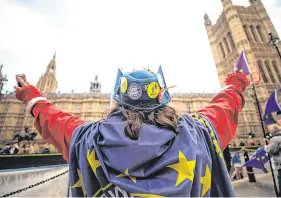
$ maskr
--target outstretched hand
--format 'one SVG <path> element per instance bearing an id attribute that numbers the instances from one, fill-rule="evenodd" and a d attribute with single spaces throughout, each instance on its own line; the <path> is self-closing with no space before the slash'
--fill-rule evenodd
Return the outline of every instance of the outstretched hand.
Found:
<path id="1" fill-rule="evenodd" d="M 24 78 L 18 77 L 17 76 L 17 80 L 21 85 L 23 87 L 15 86 L 14 87 L 15 90 L 14 90 L 17 99 L 23 102 L 27 105 L 31 100 L 37 97 L 42 97 L 42 94 L 32 85 L 28 82 L 23 79 Z"/>
<path id="2" fill-rule="evenodd" d="M 17 90 L 20 90 L 29 85 L 30 85 L 30 83 L 23 80 L 23 78 L 17 76 L 16 78 L 18 82 L 22 85 L 22 87 L 16 86 L 14 86 L 14 90 L 15 89 L 14 91 L 16 94 Z"/>

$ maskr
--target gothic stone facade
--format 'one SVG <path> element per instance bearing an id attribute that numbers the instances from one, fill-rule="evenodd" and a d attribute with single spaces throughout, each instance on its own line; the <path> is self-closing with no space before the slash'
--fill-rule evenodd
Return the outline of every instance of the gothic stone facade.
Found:
<path id="1" fill-rule="evenodd" d="M 50 63 L 48 64 L 46 72 L 40 78 L 36 86 L 51 101 L 58 107 L 70 113 L 78 116 L 87 121 L 95 121 L 103 118 L 105 111 L 109 108 L 110 102 L 110 94 L 104 94 L 100 93 L 101 85 L 98 80 L 97 75 L 94 81 L 90 83 L 90 89 L 89 93 L 56 93 L 57 85 L 58 83 L 56 79 L 56 67 L 55 54 Z M 12 95 L 7 94 L 2 96 L 2 99 L 0 105 L 0 145 L 5 142 L 12 143 L 12 139 L 15 134 L 24 133 L 24 127 L 28 126 L 32 131 L 36 131 L 33 125 L 34 118 L 25 111 L 26 107 Z M 193 113 L 197 110 L 209 104 L 210 100 L 214 97 L 215 93 L 187 93 L 185 94 L 180 93 L 172 95 L 172 104 L 181 114 L 186 113 Z M 52 153 L 57 151 L 52 145 L 47 144 L 39 134 L 36 138 L 34 148 L 35 152 L 39 152 L 42 148 L 49 147 Z"/>
<path id="2" fill-rule="evenodd" d="M 246 54 L 254 80 L 258 80 L 260 75 L 261 82 L 255 86 L 256 88 L 258 99 L 263 113 L 264 111 L 266 102 L 273 90 L 280 87 L 281 79 L 281 65 L 280 59 L 275 49 L 268 44 L 269 38 L 268 34 L 271 33 L 276 36 L 278 36 L 276 31 L 269 17 L 265 8 L 260 0 L 249 0 L 250 6 L 238 6 L 233 4 L 231 0 L 221 0 L 223 7 L 223 11 L 216 23 L 213 26 L 207 14 L 204 15 L 205 25 L 209 40 L 221 86 L 224 86 L 224 81 L 227 74 L 233 71 L 235 62 L 238 58 L 241 51 L 245 50 Z M 258 115 L 257 105 L 253 97 L 253 90 L 252 87 L 246 92 L 246 105 L 239 117 L 239 126 L 235 140 L 247 138 L 249 132 L 254 132 L 259 139 L 263 138 L 262 128 L 260 123 L 260 119 Z M 266 130 L 271 130 L 270 126 Z"/>
<path id="3" fill-rule="evenodd" d="M 279 58 L 274 48 L 268 46 L 268 32 L 276 36 L 278 35 L 261 1 L 259 0 L 250 0 L 250 6 L 246 7 L 233 5 L 232 0 L 221 0 L 223 5 L 223 11 L 216 24 L 212 24 L 207 14 L 204 16 L 206 28 L 217 70 L 221 86 L 224 87 L 224 81 L 228 73 L 232 72 L 236 61 L 241 51 L 245 50 L 248 61 L 252 71 L 254 80 L 259 78 L 259 69 L 261 73 L 261 82 L 256 87 L 258 98 L 263 112 L 270 93 L 275 89 L 280 87 L 281 80 L 280 71 L 281 66 Z M 46 70 L 45 74 L 41 76 L 36 86 L 41 92 L 46 94 L 47 98 L 60 108 L 68 112 L 79 116 L 83 119 L 89 121 L 94 121 L 102 118 L 104 111 L 109 108 L 110 98 L 110 94 L 100 94 L 101 86 L 96 77 L 94 82 L 90 82 L 90 93 L 81 94 L 75 93 L 57 94 L 56 91 L 58 83 L 56 79 L 56 56 L 54 55 Z M 4 95 L 0 104 L 0 144 L 4 142 L 10 142 L 15 133 L 22 132 L 25 126 L 29 127 L 33 130 L 33 119 L 29 114 L 25 112 L 25 106 L 15 99 L 14 95 Z M 239 145 L 242 141 L 247 144 L 249 132 L 254 132 L 256 135 L 254 142 L 259 145 L 262 141 L 262 130 L 259 118 L 257 114 L 257 106 L 254 102 L 252 89 L 250 88 L 246 94 L 246 103 L 243 111 L 239 116 L 239 125 L 236 137 L 231 144 Z M 208 93 L 187 93 L 185 94 L 173 94 L 172 99 L 172 105 L 181 113 L 192 113 L 208 104 L 215 94 Z M 40 135 L 36 137 L 35 151 L 38 151 L 47 145 Z M 50 145 L 51 151 L 55 151 L 54 147 Z"/>

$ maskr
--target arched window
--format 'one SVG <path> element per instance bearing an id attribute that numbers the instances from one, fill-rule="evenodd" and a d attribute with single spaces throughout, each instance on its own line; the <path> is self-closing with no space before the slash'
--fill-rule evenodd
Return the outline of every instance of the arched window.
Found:
<path id="1" fill-rule="evenodd" d="M 272 61 L 272 65 L 275 72 L 277 76 L 280 83 L 281 83 L 281 75 L 277 68 L 277 65 L 276 61 Z"/>
<path id="2" fill-rule="evenodd" d="M 226 38 L 224 38 L 223 40 L 224 42 L 224 46 L 225 44 L 228 54 L 230 51 L 230 49 Z"/>
<path id="3" fill-rule="evenodd" d="M 262 61 L 259 60 L 257 63 L 262 76 L 264 83 L 268 83 L 268 80 L 264 72 L 263 66 L 262 65 Z"/>
<path id="4" fill-rule="evenodd" d="M 255 41 L 257 42 L 257 40 L 258 42 L 257 37 L 255 33 L 254 27 L 252 25 L 250 26 L 251 32 Z"/>
<path id="5" fill-rule="evenodd" d="M 259 25 L 255 28 L 257 28 L 257 31 L 262 42 L 265 42 L 264 36 L 262 31 Z"/>
<path id="6" fill-rule="evenodd" d="M 269 65 L 269 63 L 266 59 L 265 64 L 267 70 L 272 83 L 276 83 L 275 78 L 274 80 L 273 74 Z"/>
<path id="7" fill-rule="evenodd" d="M 231 33 L 229 31 L 228 35 L 228 39 L 232 49 L 236 47 L 235 46 Z"/>
<path id="8" fill-rule="evenodd" d="M 245 25 L 244 24 L 243 28 L 248 40 L 251 41 L 252 41 L 252 39 L 249 34 L 248 27 Z"/>
<path id="9" fill-rule="evenodd" d="M 222 55 L 224 58 L 226 56 L 222 43 L 219 44 Z"/>

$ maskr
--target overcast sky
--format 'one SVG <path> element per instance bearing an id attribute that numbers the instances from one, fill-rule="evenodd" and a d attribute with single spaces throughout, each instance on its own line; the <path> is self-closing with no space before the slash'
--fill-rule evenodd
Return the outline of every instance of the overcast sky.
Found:
<path id="1" fill-rule="evenodd" d="M 4 65 L 3 71 L 8 77 L 9 81 L 3 89 L 12 91 L 15 84 L 15 74 L 24 72 L 31 83 L 36 84 L 41 74 L 43 74 L 55 51 L 57 52 L 57 71 L 58 89 L 62 92 L 82 92 L 89 91 L 90 83 L 97 73 L 102 84 L 102 92 L 106 93 L 111 92 L 118 66 L 126 71 L 148 66 L 155 70 L 162 65 L 168 85 L 177 85 L 173 92 L 214 92 L 220 89 L 217 75 L 203 20 L 204 12 L 208 13 L 213 23 L 215 22 L 222 10 L 221 0 L 95 0 L 57 0 L 0 0 L 0 64 Z M 262 0 L 280 36 L 281 34 L 281 0 Z M 236 5 L 248 5 L 248 0 L 232 0 Z"/>

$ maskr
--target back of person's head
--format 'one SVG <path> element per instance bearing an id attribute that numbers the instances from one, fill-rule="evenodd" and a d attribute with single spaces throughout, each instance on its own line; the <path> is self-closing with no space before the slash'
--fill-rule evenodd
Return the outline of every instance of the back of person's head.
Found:
<path id="1" fill-rule="evenodd" d="M 281 132 L 281 127 L 277 124 L 273 124 L 271 132 L 272 136 L 273 135 L 279 132 Z"/>
<path id="2" fill-rule="evenodd" d="M 165 127 L 170 129 L 176 132 L 179 117 L 175 109 L 168 105 L 171 99 L 165 80 L 161 67 L 160 67 L 157 74 L 149 70 L 141 70 L 125 73 L 123 73 L 119 68 L 117 76 L 113 94 L 112 93 L 111 109 L 109 112 L 109 116 L 114 112 L 119 112 L 122 116 L 126 123 L 125 130 L 125 134 L 132 139 L 138 139 L 139 135 L 139 131 L 142 123 L 150 124 L 154 124 L 160 127 Z"/>

